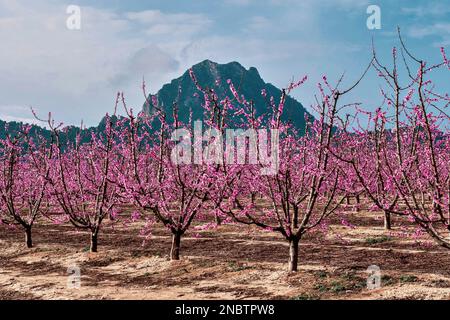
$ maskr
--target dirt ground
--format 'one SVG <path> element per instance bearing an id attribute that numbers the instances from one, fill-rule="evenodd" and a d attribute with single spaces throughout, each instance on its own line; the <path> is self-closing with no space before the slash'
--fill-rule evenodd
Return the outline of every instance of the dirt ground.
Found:
<path id="1" fill-rule="evenodd" d="M 331 232 L 325 237 L 319 234 L 307 237 L 301 241 L 299 273 L 287 274 L 288 245 L 280 236 L 251 227 L 230 225 L 221 226 L 215 231 L 190 232 L 182 240 L 182 259 L 177 262 L 170 262 L 168 256 L 171 240 L 165 229 L 157 228 L 145 246 L 139 236 L 139 224 L 133 225 L 131 229 L 118 224 L 113 228 L 107 227 L 102 230 L 99 242 L 99 254 L 88 253 L 88 236 L 65 225 L 41 224 L 35 227 L 34 236 L 35 247 L 30 250 L 23 246 L 23 235 L 13 230 L 0 229 L 0 299 L 299 299 L 450 299 L 450 251 L 428 242 L 425 235 L 422 242 L 397 236 L 402 230 L 397 219 L 393 221 L 394 228 L 392 232 L 384 231 L 379 213 L 348 213 L 349 220 L 356 228 L 345 227 L 337 221 L 331 225 Z M 367 267 L 377 265 L 381 270 L 381 289 L 367 290 Z M 69 270 L 70 266 L 79 266 L 81 275 L 80 289 L 70 286 Z"/>

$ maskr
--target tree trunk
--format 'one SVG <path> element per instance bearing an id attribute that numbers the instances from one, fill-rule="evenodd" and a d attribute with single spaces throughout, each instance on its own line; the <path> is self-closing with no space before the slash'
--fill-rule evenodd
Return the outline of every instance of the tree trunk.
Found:
<path id="1" fill-rule="evenodd" d="M 348 195 L 346 198 L 346 204 L 349 205 L 351 204 L 350 198 Z"/>
<path id="2" fill-rule="evenodd" d="M 92 232 L 91 235 L 90 252 L 92 253 L 96 253 L 98 250 L 98 233 L 94 232 Z"/>
<path id="3" fill-rule="evenodd" d="M 289 272 L 297 272 L 298 268 L 298 258 L 299 244 L 299 240 L 297 239 L 292 239 L 291 241 L 290 239 L 289 255 L 290 253 L 289 262 Z"/>
<path id="4" fill-rule="evenodd" d="M 391 230 L 391 213 L 387 211 L 385 211 L 384 214 L 384 226 L 386 230 Z"/>
<path id="5" fill-rule="evenodd" d="M 360 203 L 361 205 L 360 195 L 356 195 L 356 212 L 359 212 L 360 210 Z"/>
<path id="6" fill-rule="evenodd" d="M 26 228 L 25 233 L 25 239 L 27 248 L 31 248 L 33 247 L 32 240 L 32 229 L 30 228 Z"/>
<path id="7" fill-rule="evenodd" d="M 360 206 L 361 204 L 360 195 L 356 195 L 355 198 L 355 203 L 354 207 L 356 212 L 360 212 Z"/>
<path id="8" fill-rule="evenodd" d="M 181 234 L 179 233 L 174 233 L 173 236 L 171 252 L 171 260 L 179 260 L 180 258 L 180 254 L 181 238 Z"/>
<path id="9" fill-rule="evenodd" d="M 222 220 L 220 216 L 216 213 L 215 216 L 215 221 L 218 226 L 222 224 Z"/>
<path id="10" fill-rule="evenodd" d="M 295 206 L 294 209 L 294 228 L 298 228 L 298 216 L 299 210 L 297 206 Z"/>

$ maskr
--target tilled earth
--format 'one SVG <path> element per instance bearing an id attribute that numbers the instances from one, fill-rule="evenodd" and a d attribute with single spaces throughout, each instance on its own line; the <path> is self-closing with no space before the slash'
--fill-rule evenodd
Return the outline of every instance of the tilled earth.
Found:
<path id="1" fill-rule="evenodd" d="M 74 230 L 70 225 L 58 225 L 42 222 L 34 228 L 34 249 L 26 249 L 23 244 L 23 235 L 17 231 L 0 227 L 0 299 L 254 299 L 450 299 L 450 252 L 432 243 L 426 238 L 412 239 L 398 236 L 406 229 L 413 231 L 412 226 L 400 226 L 401 222 L 394 219 L 392 231 L 385 231 L 382 226 L 381 215 L 367 212 L 350 212 L 346 215 L 355 228 L 344 227 L 337 221 L 330 225 L 330 232 L 325 236 L 319 233 L 305 237 L 300 246 L 299 272 L 292 274 L 287 273 L 288 245 L 279 235 L 247 226 L 225 225 L 212 230 L 187 233 L 182 241 L 181 261 L 174 262 L 169 261 L 171 238 L 164 228 L 156 226 L 152 236 L 143 246 L 143 240 L 139 235 L 140 225 L 136 224 L 126 227 L 119 222 L 114 226 L 105 226 L 100 235 L 99 253 L 93 254 L 88 252 L 88 235 Z M 369 290 L 367 286 L 368 266 L 377 265 L 381 271 L 381 288 Z M 80 281 L 70 273 L 77 268 L 80 272 Z"/>

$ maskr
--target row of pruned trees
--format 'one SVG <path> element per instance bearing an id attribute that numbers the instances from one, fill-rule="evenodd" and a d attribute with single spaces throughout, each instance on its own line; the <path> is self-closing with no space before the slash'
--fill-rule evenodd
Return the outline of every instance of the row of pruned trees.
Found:
<path id="1" fill-rule="evenodd" d="M 185 148 L 178 149 L 181 137 L 173 134 L 176 129 L 183 131 L 182 143 L 192 142 L 195 126 L 191 119 L 186 124 L 179 121 L 177 100 L 172 107 L 170 116 L 159 106 L 157 97 L 150 97 L 147 101 L 153 111 L 151 115 L 135 114 L 126 104 L 123 94 L 118 94 L 113 116 L 105 116 L 105 129 L 91 136 L 88 142 L 82 144 L 80 135 L 72 142 L 64 137 L 68 133 L 49 116 L 47 123 L 53 134 L 51 140 L 30 134 L 27 125 L 19 133 L 7 135 L 0 143 L 0 223 L 24 229 L 27 247 L 32 247 L 32 228 L 39 217 L 72 224 L 75 228 L 88 231 L 90 238 L 90 250 L 96 253 L 103 220 L 115 221 L 123 205 L 134 207 L 146 216 L 164 225 L 172 236 L 171 260 L 179 260 L 182 237 L 197 220 L 211 219 L 215 225 L 226 222 L 254 226 L 262 230 L 280 233 L 289 244 L 289 271 L 297 271 L 300 244 L 305 234 L 324 227 L 331 216 L 346 210 L 345 199 L 356 197 L 358 207 L 363 197 L 367 206 L 385 212 L 385 228 L 391 229 L 391 215 L 399 215 L 414 222 L 440 244 L 450 249 L 450 145 L 447 110 L 450 100 L 448 94 L 437 93 L 430 76 L 432 72 L 449 70 L 450 65 L 442 49 L 443 62 L 430 66 L 411 55 L 401 41 L 400 52 L 393 50 L 391 66 L 382 64 L 375 52 L 367 69 L 358 81 L 344 89 L 340 78 L 333 87 L 324 76 L 316 96 L 315 119 L 309 118 L 303 133 L 282 120 L 287 95 L 305 82 L 306 78 L 290 84 L 283 92 L 279 100 L 268 99 L 269 112 L 258 114 L 253 102 L 240 95 L 230 81 L 230 97 L 219 97 L 214 88 L 202 87 L 191 70 L 192 80 L 203 97 L 204 120 L 208 128 L 199 141 L 194 139 L 193 148 L 201 151 L 201 162 Z M 374 112 L 364 111 L 359 104 L 349 104 L 341 101 L 373 70 L 385 83 L 381 90 L 383 102 Z M 224 136 L 231 128 L 240 128 L 244 133 L 263 128 L 274 134 L 248 136 L 237 150 L 225 148 Z M 120 118 L 115 116 L 120 103 L 128 116 Z M 276 171 L 262 174 L 268 165 L 273 165 Z M 346 108 L 353 108 L 353 115 L 342 116 Z M 227 161 L 231 156 L 243 160 L 233 163 Z M 176 162 L 182 158 L 194 161 Z M 366 120 L 365 126 L 361 120 L 361 114 Z"/>

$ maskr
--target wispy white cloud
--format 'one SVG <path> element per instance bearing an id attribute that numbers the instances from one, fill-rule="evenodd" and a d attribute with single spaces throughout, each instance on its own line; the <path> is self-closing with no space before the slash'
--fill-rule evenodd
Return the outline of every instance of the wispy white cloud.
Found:
<path id="1" fill-rule="evenodd" d="M 164 74 L 175 72 L 179 70 L 179 62 L 166 52 L 162 51 L 157 45 L 152 44 L 139 50 L 131 55 L 128 59 L 122 70 L 111 79 L 111 85 L 120 86 L 126 84 L 133 83 L 135 84 L 142 79 L 142 77 L 150 78 L 152 82 L 161 83 L 164 79 Z"/>
<path id="2" fill-rule="evenodd" d="M 333 7 L 345 9 L 359 8 L 365 6 L 367 6 L 370 2 L 367 0 L 324 0 L 320 1 L 312 0 L 304 0 L 300 1 L 296 0 L 224 0 L 223 3 L 227 5 L 232 5 L 245 6 L 254 5 L 265 6 L 272 5 L 289 7 L 293 8 L 301 6 L 302 7 L 309 6 L 313 5 L 319 7 Z"/>
<path id="3" fill-rule="evenodd" d="M 250 5 L 251 4 L 256 2 L 253 0 L 224 0 L 223 3 L 223 4 L 228 5 L 246 6 Z"/>
<path id="4" fill-rule="evenodd" d="M 263 16 L 254 16 L 252 17 L 251 17 L 245 29 L 246 32 L 255 32 L 262 31 L 270 29 L 274 27 L 274 22 L 268 18 Z"/>
<path id="5" fill-rule="evenodd" d="M 427 26 L 414 26 L 409 29 L 409 35 L 416 38 L 422 38 L 426 36 L 435 35 L 446 36 L 450 35 L 450 23 L 437 23 Z"/>
<path id="6" fill-rule="evenodd" d="M 450 8 L 449 4 L 441 1 L 430 1 L 425 4 L 401 8 L 401 12 L 405 15 L 412 17 L 417 20 L 410 26 L 407 34 L 414 38 L 421 39 L 432 36 L 438 37 L 440 40 L 432 42 L 434 46 L 448 46 L 450 43 L 450 24 L 448 21 L 448 16 L 450 13 Z"/>
<path id="7" fill-rule="evenodd" d="M 41 121 L 38 120 L 34 118 L 17 117 L 3 114 L 0 114 L 0 119 L 7 122 L 15 122 L 27 124 L 31 124 L 38 125 L 42 127 L 45 127 L 45 124 Z"/>
<path id="8" fill-rule="evenodd" d="M 110 111 L 116 90 L 126 91 L 131 103 L 138 106 L 142 105 L 142 94 L 139 90 L 140 82 L 145 75 L 151 90 L 156 90 L 178 70 L 179 64 L 175 57 L 182 47 L 211 22 L 202 14 L 167 14 L 158 10 L 137 12 L 119 12 L 83 6 L 81 12 L 82 28 L 79 32 L 66 29 L 66 6 L 57 4 L 52 0 L 45 0 L 37 2 L 0 0 L 0 38 L 2 42 L 0 53 L 0 81 L 3 103 L 7 104 L 39 106 L 43 110 L 52 111 L 56 116 L 72 123 L 79 123 L 80 118 L 93 125 L 105 112 Z M 0 117 L 11 119 L 18 116 L 7 110 Z"/>
<path id="9" fill-rule="evenodd" d="M 450 7 L 448 3 L 444 3 L 440 1 L 441 2 L 429 2 L 425 5 L 416 6 L 412 7 L 403 7 L 401 10 L 402 13 L 407 15 L 411 15 L 419 17 L 434 16 L 438 17 L 443 16 L 450 13 Z"/>
<path id="10" fill-rule="evenodd" d="M 448 46 L 450 43 L 450 23 L 436 23 L 426 26 L 420 25 L 411 26 L 408 30 L 408 35 L 414 38 L 422 39 L 426 37 L 433 36 L 437 37 L 441 40 L 434 41 L 433 45 L 439 47 L 444 46 Z"/>
<path id="11" fill-rule="evenodd" d="M 30 124 L 35 124 L 43 126 L 42 122 L 36 119 L 33 115 L 30 107 L 11 105 L 0 105 L 0 119 L 4 121 L 12 121 L 25 123 Z"/>
<path id="12" fill-rule="evenodd" d="M 195 34 L 203 30 L 213 22 L 209 18 L 202 14 L 196 14 L 178 13 L 170 14 L 164 13 L 159 10 L 147 10 L 145 11 L 125 13 L 126 18 L 132 21 L 140 23 L 142 27 L 148 35 L 161 35 L 166 36 L 168 35 L 177 37 Z"/>

